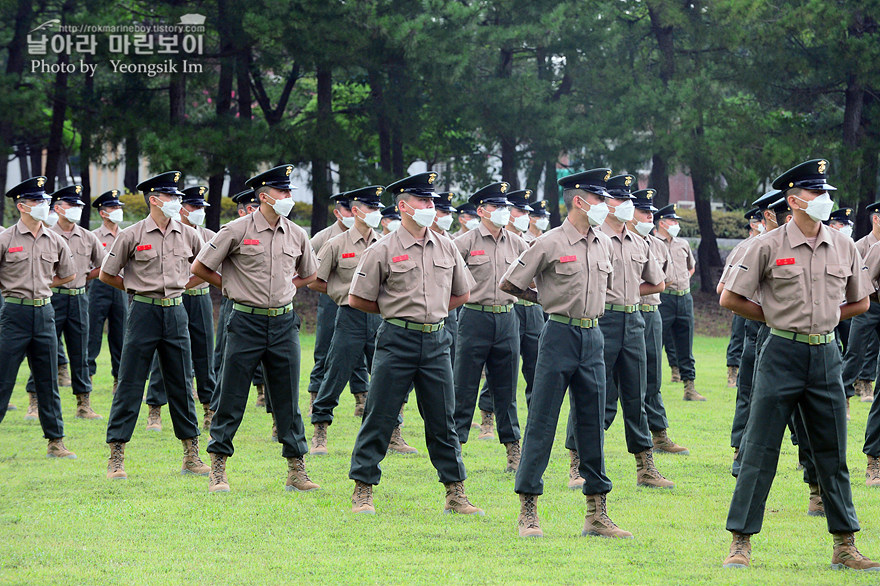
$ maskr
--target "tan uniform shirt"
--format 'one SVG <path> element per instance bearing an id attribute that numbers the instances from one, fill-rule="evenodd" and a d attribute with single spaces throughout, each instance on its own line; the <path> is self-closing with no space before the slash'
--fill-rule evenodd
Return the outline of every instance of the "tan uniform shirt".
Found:
<path id="1" fill-rule="evenodd" d="M 612 282 L 607 293 L 606 302 L 615 305 L 634 305 L 640 302 L 639 286 L 643 281 L 652 285 L 656 285 L 664 281 L 665 276 L 658 262 L 650 252 L 648 243 L 638 235 L 624 229 L 622 233 L 618 233 L 606 223 L 600 225 L 600 230 L 611 239 L 613 273 L 612 271 Z"/>
<path id="2" fill-rule="evenodd" d="M 667 276 L 670 264 L 669 251 L 661 239 L 650 234 L 645 239 L 648 243 L 651 254 L 653 255 L 664 274 Z M 661 302 L 659 292 L 653 294 L 640 297 L 640 303 L 646 305 L 659 306 Z M 639 238 L 642 235 L 635 233 Z"/>
<path id="3" fill-rule="evenodd" d="M 203 243 L 203 248 L 216 234 L 216 232 L 201 226 L 194 227 Z M 193 288 L 197 290 L 207 289 L 210 287 L 210 283 L 204 282 Z"/>
<path id="4" fill-rule="evenodd" d="M 612 282 L 611 241 L 605 234 L 592 227 L 586 237 L 566 218 L 559 227 L 549 230 L 529 248 L 522 253 L 501 278 L 524 290 L 534 281 L 538 292 L 538 300 L 545 312 L 577 319 L 600 317 L 604 312 L 606 293 Z"/>
<path id="5" fill-rule="evenodd" d="M 497 241 L 487 227 L 481 223 L 479 227 L 454 240 L 455 245 L 465 262 L 476 283 L 471 291 L 469 302 L 482 305 L 504 305 L 514 303 L 518 298 L 499 289 L 499 284 L 502 276 L 519 255 L 528 247 L 521 238 L 506 230 L 501 230 Z"/>
<path id="6" fill-rule="evenodd" d="M 110 249 L 121 229 L 117 227 L 116 236 L 102 223 L 96 230 L 92 230 L 101 243 L 104 255 L 105 256 Z M 124 271 L 120 271 L 119 276 L 124 276 Z"/>
<path id="7" fill-rule="evenodd" d="M 74 289 L 85 287 L 89 272 L 94 268 L 100 267 L 105 255 L 104 247 L 96 235 L 76 223 L 70 232 L 64 232 L 59 223 L 54 226 L 53 230 L 61 236 L 67 243 L 74 258 L 76 276 L 74 280 L 61 287 Z"/>
<path id="8" fill-rule="evenodd" d="M 56 233 L 42 226 L 35 239 L 23 222 L 18 223 L 0 233 L 0 291 L 4 297 L 31 299 L 43 299 L 51 296 L 51 283 L 56 275 L 62 279 L 69 277 L 76 271 L 72 254 L 66 242 Z"/>
<path id="9" fill-rule="evenodd" d="M 222 276 L 222 294 L 235 302 L 258 308 L 275 308 L 285 306 L 291 302 L 297 291 L 292 279 L 297 275 L 306 279 L 317 272 L 317 261 L 306 232 L 287 218 L 281 216 L 273 229 L 260 210 L 225 225 L 198 255 L 198 260 L 209 269 L 220 272 Z"/>
<path id="10" fill-rule="evenodd" d="M 151 216 L 146 218 L 119 232 L 103 261 L 102 270 L 110 276 L 117 276 L 125 268 L 124 282 L 127 292 L 153 298 L 169 298 L 181 296 L 191 275 L 190 266 L 203 244 L 195 230 L 175 220 L 169 220 L 164 236 Z"/>
<path id="11" fill-rule="evenodd" d="M 324 244 L 332 238 L 347 231 L 337 220 L 331 225 L 320 231 L 311 238 L 310 242 L 314 252 L 317 253 L 322 248 Z"/>
<path id="12" fill-rule="evenodd" d="M 371 229 L 366 240 L 357 228 L 353 228 L 332 238 L 323 245 L 317 256 L 319 264 L 317 274 L 317 278 L 327 282 L 327 294 L 338 306 L 349 306 L 348 297 L 355 271 L 363 255 L 364 250 L 379 239 L 378 235 Z"/>
<path id="13" fill-rule="evenodd" d="M 668 248 L 670 257 L 670 268 L 668 272 L 669 290 L 682 291 L 690 288 L 690 270 L 695 268 L 695 259 L 688 242 L 682 238 L 676 236 L 671 241 L 661 238 L 667 248 Z"/>
<path id="14" fill-rule="evenodd" d="M 804 334 L 828 334 L 839 324 L 841 300 L 856 302 L 869 295 L 873 290 L 861 259 L 851 239 L 821 224 L 814 250 L 793 220 L 792 221 L 756 239 L 754 245 L 750 246 L 724 288 L 745 297 L 754 297 L 760 286 L 762 305 L 767 325 L 773 328 Z"/>
<path id="15" fill-rule="evenodd" d="M 732 270 L 736 267 L 750 245 L 751 246 L 756 241 L 757 235 L 746 239 L 738 243 L 731 251 L 728 255 L 725 261 L 725 265 L 719 280 L 719 284 L 724 285 L 729 278 Z"/>
<path id="16" fill-rule="evenodd" d="M 537 237 L 537 236 L 528 231 L 521 233 L 521 236 L 526 243 L 529 244 L 538 238 Z"/>
<path id="17" fill-rule="evenodd" d="M 377 242 L 365 251 L 357 268 L 350 289 L 351 294 L 377 303 L 384 319 L 396 318 L 419 323 L 436 323 L 447 317 L 449 303 L 451 295 L 459 296 L 469 292 L 475 283 L 451 240 L 428 229 L 424 241 L 418 241 L 406 228 L 402 227 L 393 233 Z"/>
<path id="18" fill-rule="evenodd" d="M 878 301 L 877 290 L 880 289 L 880 247 L 877 241 L 867 249 L 866 253 L 863 257 L 863 263 L 867 270 L 867 277 L 870 281 L 873 290 L 870 296 L 873 303 Z M 858 247 L 858 243 L 855 245 Z"/>
<path id="19" fill-rule="evenodd" d="M 469 231 L 464 228 L 459 228 L 458 230 L 451 235 L 453 239 L 456 239 L 462 236 L 468 232 Z"/>
<path id="20" fill-rule="evenodd" d="M 874 236 L 873 232 L 869 232 L 867 235 L 860 239 L 856 243 L 856 247 L 861 257 L 865 259 L 868 251 L 874 244 L 878 242 L 878 239 Z"/>

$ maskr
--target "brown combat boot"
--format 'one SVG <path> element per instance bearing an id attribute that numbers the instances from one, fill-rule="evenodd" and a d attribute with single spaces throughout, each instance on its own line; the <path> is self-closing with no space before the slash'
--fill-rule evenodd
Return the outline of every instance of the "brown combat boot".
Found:
<path id="1" fill-rule="evenodd" d="M 481 419 L 480 432 L 477 439 L 482 440 L 489 440 L 494 439 L 494 413 L 481 410 Z"/>
<path id="2" fill-rule="evenodd" d="M 677 444 L 668 437 L 667 431 L 666 429 L 652 432 L 653 446 L 655 452 L 666 453 L 680 455 L 689 455 L 689 450 L 685 447 Z"/>
<path id="3" fill-rule="evenodd" d="M 161 412 L 161 406 L 148 406 L 149 408 L 148 417 L 146 425 L 146 430 L 159 432 L 162 431 Z"/>
<path id="4" fill-rule="evenodd" d="M 219 492 L 229 492 L 230 488 L 227 477 L 226 470 L 226 464 L 227 456 L 215 453 L 211 453 L 211 467 L 209 477 L 209 485 L 208 490 L 210 493 Z"/>
<path id="5" fill-rule="evenodd" d="M 328 455 L 327 442 L 327 434 L 328 424 L 324 422 L 314 424 L 314 431 L 309 452 L 312 455 Z"/>
<path id="6" fill-rule="evenodd" d="M 408 403 L 404 402 L 401 407 L 399 413 L 400 425 L 398 426 L 403 427 L 405 421 L 403 417 L 405 408 L 407 404 Z"/>
<path id="7" fill-rule="evenodd" d="M 192 438 L 181 440 L 184 450 L 184 455 L 181 472 L 183 474 L 191 474 L 203 476 L 207 476 L 212 469 L 204 463 L 199 457 L 198 435 Z"/>
<path id="8" fill-rule="evenodd" d="M 400 426 L 396 426 L 393 431 L 389 442 L 388 449 L 390 452 L 404 455 L 411 454 L 417 454 L 418 450 L 412 446 L 408 445 L 402 436 Z"/>
<path id="9" fill-rule="evenodd" d="M 863 380 L 858 379 L 853 382 L 854 397 L 861 397 L 863 393 Z"/>
<path id="10" fill-rule="evenodd" d="M 521 457 L 521 450 L 519 440 L 504 444 L 507 452 L 507 465 L 505 472 L 509 473 L 516 472 L 520 463 Z"/>
<path id="11" fill-rule="evenodd" d="M 58 386 L 65 387 L 70 387 L 72 383 L 67 364 L 62 364 L 58 366 L 58 373 L 57 378 Z"/>
<path id="12" fill-rule="evenodd" d="M 210 429 L 214 414 L 214 412 L 210 407 L 210 403 L 203 403 L 204 418 L 203 421 L 203 431 L 210 431 Z"/>
<path id="13" fill-rule="evenodd" d="M 847 569 L 866 571 L 880 571 L 880 563 L 874 562 L 861 554 L 855 546 L 853 533 L 837 533 L 833 535 L 834 545 L 831 568 L 836 570 Z"/>
<path id="14" fill-rule="evenodd" d="M 278 442 L 278 437 L 277 422 L 273 411 L 271 415 L 272 420 L 271 439 L 272 442 Z"/>
<path id="15" fill-rule="evenodd" d="M 264 385 L 260 384 L 256 385 L 256 389 L 257 395 L 255 405 L 259 407 L 265 407 L 266 405 L 265 396 Z"/>
<path id="16" fill-rule="evenodd" d="M 518 519 L 518 529 L 520 537 L 543 537 L 543 533 L 539 524 L 539 519 L 537 511 L 537 501 L 539 495 L 525 494 L 520 494 L 521 508 Z"/>
<path id="17" fill-rule="evenodd" d="M 737 385 L 738 367 L 734 366 L 728 366 L 727 373 L 727 384 L 728 388 L 735 388 Z"/>
<path id="18" fill-rule="evenodd" d="M 865 380 L 867 381 L 863 381 L 863 391 L 862 396 L 860 400 L 862 402 L 873 402 L 874 398 L 874 394 L 873 381 L 869 381 Z"/>
<path id="19" fill-rule="evenodd" d="M 866 487 L 880 487 L 880 458 L 877 457 L 867 456 L 866 483 Z"/>
<path id="20" fill-rule="evenodd" d="M 672 366 L 670 367 L 671 373 L 671 377 L 670 381 L 675 383 L 678 382 L 682 382 L 679 368 L 676 366 Z"/>
<path id="21" fill-rule="evenodd" d="M 24 417 L 25 420 L 39 420 L 38 401 L 36 392 L 28 392 L 29 399 L 29 403 L 28 408 Z"/>
<path id="22" fill-rule="evenodd" d="M 706 397 L 703 396 L 697 392 L 695 388 L 695 384 L 693 380 L 684 381 L 684 401 L 706 401 Z"/>
<path id="23" fill-rule="evenodd" d="M 446 494 L 444 510 L 444 514 L 456 513 L 466 515 L 475 515 L 482 516 L 485 514 L 483 510 L 476 507 L 469 501 L 464 491 L 463 482 L 459 481 L 450 483 L 444 485 L 446 489 Z"/>
<path id="24" fill-rule="evenodd" d="M 288 466 L 288 476 L 285 488 L 286 491 L 308 492 L 319 489 L 321 487 L 311 480 L 305 470 L 304 460 L 303 456 L 292 457 L 287 458 Z"/>
<path id="25" fill-rule="evenodd" d="M 110 455 L 108 461 L 107 474 L 107 478 L 112 480 L 127 479 L 127 475 L 124 469 L 124 455 L 125 443 L 121 442 L 113 442 L 109 444 L 110 448 Z"/>
<path id="26" fill-rule="evenodd" d="M 723 568 L 748 568 L 750 564 L 751 547 L 749 535 L 732 532 L 733 539 L 728 557 L 723 561 Z"/>
<path id="27" fill-rule="evenodd" d="M 310 392 L 310 398 L 308 410 L 307 415 L 311 416 L 313 412 L 313 406 L 315 401 L 317 397 L 317 392 Z"/>
<path id="28" fill-rule="evenodd" d="M 366 401 L 366 397 L 367 393 L 356 393 L 354 395 L 355 401 L 354 416 L 360 418 L 364 417 L 364 409 Z"/>
<path id="29" fill-rule="evenodd" d="M 372 491 L 372 485 L 357 481 L 356 480 L 354 492 L 351 498 L 352 502 L 352 512 L 356 513 L 375 514 L 375 509 L 373 504 Z"/>
<path id="30" fill-rule="evenodd" d="M 634 455 L 637 463 L 637 485 L 655 488 L 674 488 L 674 483 L 663 477 L 656 467 L 653 460 L 652 450 L 646 450 L 642 452 Z"/>
<path id="31" fill-rule="evenodd" d="M 599 536 L 609 538 L 622 538 L 629 539 L 633 538 L 633 534 L 618 527 L 610 518 L 607 513 L 606 494 L 595 494 L 591 495 L 586 495 L 587 511 L 584 527 L 582 531 L 582 536 Z"/>
<path id="32" fill-rule="evenodd" d="M 112 387 L 112 394 L 116 395 L 115 394 L 117 390 L 118 384 L 118 378 L 114 377 Z"/>
<path id="33" fill-rule="evenodd" d="M 47 457 L 54 458 L 76 459 L 78 457 L 74 453 L 66 448 L 63 443 L 62 438 L 48 440 L 47 453 Z"/>
<path id="34" fill-rule="evenodd" d="M 570 467 L 568 488 L 572 490 L 578 490 L 583 486 L 584 480 L 579 473 L 579 468 L 580 462 L 578 453 L 574 450 L 570 450 Z"/>
<path id="35" fill-rule="evenodd" d="M 808 515 L 811 516 L 825 517 L 824 505 L 822 500 L 820 488 L 818 484 L 809 484 L 810 494 L 808 508 Z"/>
<path id="36" fill-rule="evenodd" d="M 76 394 L 77 407 L 75 414 L 75 418 L 90 419 L 101 419 L 102 417 L 93 410 L 90 405 L 90 393 Z"/>
<path id="37" fill-rule="evenodd" d="M 17 410 L 17 406 L 13 405 L 15 404 L 8 403 L 7 406 L 7 411 L 15 411 Z"/>

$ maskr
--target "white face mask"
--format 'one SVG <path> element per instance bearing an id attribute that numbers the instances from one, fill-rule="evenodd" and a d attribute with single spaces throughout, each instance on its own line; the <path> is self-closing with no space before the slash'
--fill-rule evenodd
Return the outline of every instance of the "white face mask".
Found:
<path id="1" fill-rule="evenodd" d="M 53 211 L 50 211 L 46 220 L 42 221 L 47 227 L 52 228 L 58 223 L 59 215 Z"/>
<path id="2" fill-rule="evenodd" d="M 793 196 L 798 200 L 807 204 L 804 210 L 809 217 L 815 221 L 820 222 L 827 221 L 830 216 L 833 206 L 833 202 L 827 193 L 823 193 L 823 194 L 808 202 L 796 196 Z"/>
<path id="3" fill-rule="evenodd" d="M 408 215 L 421 227 L 428 228 L 432 226 L 436 217 L 436 211 L 434 208 L 416 209 L 406 204 L 409 208 L 413 209 L 413 213 L 405 212 L 400 208 L 399 208 L 402 213 L 406 213 Z"/>
<path id="4" fill-rule="evenodd" d="M 294 200 L 290 197 L 282 199 L 275 199 L 274 203 L 270 204 L 277 215 L 281 216 L 286 217 L 290 214 L 293 209 L 295 204 Z M 353 217 L 352 220 L 353 223 Z"/>
<path id="5" fill-rule="evenodd" d="M 182 204 L 178 201 L 165 201 L 159 200 L 161 207 L 160 209 L 165 216 L 173 220 L 179 221 L 181 220 L 180 211 L 182 208 Z"/>
<path id="6" fill-rule="evenodd" d="M 651 222 L 638 222 L 634 225 L 636 232 L 644 237 L 648 236 L 654 228 L 654 224 Z"/>
<path id="7" fill-rule="evenodd" d="M 609 213 L 609 209 L 606 203 L 604 202 L 598 204 L 587 204 L 590 205 L 589 211 L 582 208 L 577 208 L 588 217 L 589 223 L 593 226 L 600 226 L 604 221 Z"/>
<path id="8" fill-rule="evenodd" d="M 78 206 L 70 208 L 63 211 L 65 218 L 69 221 L 73 223 L 78 223 L 82 216 L 82 208 Z"/>
<path id="9" fill-rule="evenodd" d="M 634 206 L 632 201 L 627 200 L 615 208 L 614 214 L 617 219 L 623 222 L 627 222 L 633 219 L 634 215 Z"/>
<path id="10" fill-rule="evenodd" d="M 529 227 L 529 215 L 524 215 L 518 217 L 514 219 L 512 223 L 515 229 L 521 232 L 527 231 Z"/>
<path id="11" fill-rule="evenodd" d="M 755 230 L 759 235 L 765 233 L 766 229 L 763 223 L 757 223 L 754 227 Z"/>
<path id="12" fill-rule="evenodd" d="M 201 226 L 205 225 L 206 213 L 204 209 L 197 209 L 189 212 L 187 218 L 190 223 L 196 226 Z"/>
<path id="13" fill-rule="evenodd" d="M 363 218 L 364 223 L 371 228 L 375 229 L 380 225 L 382 217 L 381 211 L 378 210 L 367 213 Z"/>
<path id="14" fill-rule="evenodd" d="M 840 233 L 844 234 L 847 238 L 852 238 L 853 228 L 852 226 L 846 225 L 842 227 L 841 227 L 839 231 Z"/>
<path id="15" fill-rule="evenodd" d="M 668 226 L 667 231 L 672 238 L 676 238 L 680 232 L 680 225 L 676 224 Z"/>
<path id="16" fill-rule="evenodd" d="M 120 224 L 123 220 L 123 209 L 115 209 L 107 214 L 107 219 L 116 224 Z"/>
<path id="17" fill-rule="evenodd" d="M 475 230 L 479 227 L 480 223 L 481 223 L 479 219 L 472 219 L 466 222 L 466 226 L 468 230 Z"/>
<path id="18" fill-rule="evenodd" d="M 395 231 L 400 227 L 401 221 L 396 219 L 388 222 L 387 226 L 386 224 L 386 228 L 389 232 L 393 232 Z"/>
<path id="19" fill-rule="evenodd" d="M 503 227 L 507 225 L 510 219 L 510 211 L 506 208 L 502 207 L 490 212 L 490 220 L 495 226 L 499 227 Z"/>
<path id="20" fill-rule="evenodd" d="M 38 221 L 43 222 L 48 218 L 50 211 L 49 203 L 44 201 L 44 202 L 29 207 L 29 214 L 33 219 Z"/>
<path id="21" fill-rule="evenodd" d="M 543 217 L 537 219 L 535 225 L 537 229 L 541 231 L 545 231 L 548 229 L 550 222 L 549 218 Z"/>
<path id="22" fill-rule="evenodd" d="M 451 227 L 453 222 L 453 215 L 448 215 L 442 217 L 436 218 L 436 223 L 439 228 L 444 231 L 448 231 Z"/>
<path id="23" fill-rule="evenodd" d="M 348 229 L 354 226 L 355 222 L 355 218 L 352 216 L 342 216 L 341 215 L 340 220 L 344 226 Z"/>

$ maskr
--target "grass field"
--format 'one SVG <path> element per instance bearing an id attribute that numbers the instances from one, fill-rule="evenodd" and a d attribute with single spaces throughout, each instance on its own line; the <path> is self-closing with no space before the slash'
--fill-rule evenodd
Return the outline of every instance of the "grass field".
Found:
<path id="1" fill-rule="evenodd" d="M 614 584 L 739 583 L 769 584 L 878 583 L 878 575 L 830 571 L 831 541 L 824 520 L 806 516 L 808 490 L 796 468 L 796 451 L 786 439 L 761 534 L 753 538 L 753 567 L 745 572 L 720 568 L 730 541 L 724 526 L 734 480 L 729 473 L 732 451 L 728 446 L 735 391 L 726 387 L 725 338 L 696 339 L 698 390 L 710 399 L 704 403 L 683 403 L 681 385 L 663 382 L 672 438 L 690 448 L 691 456 L 657 455 L 658 469 L 677 484 L 673 492 L 636 488 L 634 458 L 626 452 L 621 421 L 616 421 L 606 436 L 606 465 L 615 488 L 609 496 L 609 513 L 620 526 L 633 532 L 636 539 L 623 541 L 580 537 L 585 509 L 583 495 L 566 489 L 568 457 L 563 444 L 567 404 L 563 412 L 539 507 L 545 539 L 524 540 L 517 537 L 518 498 L 513 491 L 513 476 L 503 473 L 506 452 L 499 443 L 472 440 L 464 446 L 468 496 L 488 513 L 481 519 L 442 515 L 443 489 L 426 455 L 422 425 L 415 405 L 407 406 L 404 436 L 421 451 L 415 456 L 391 455 L 384 460 L 382 483 L 374 490 L 376 516 L 350 514 L 349 458 L 359 422 L 352 414 L 353 400 L 346 391 L 330 434 L 330 456 L 306 458 L 307 470 L 322 490 L 304 494 L 283 491 L 287 468 L 278 444 L 269 443 L 271 418 L 251 402 L 236 439 L 236 453 L 227 464 L 232 493 L 208 495 L 206 478 L 179 475 L 182 452 L 164 409 L 162 433 L 145 432 L 146 406 L 126 452 L 127 481 L 106 481 L 105 421 L 76 420 L 71 389 L 62 389 L 68 447 L 78 454 L 78 460 L 48 460 L 38 422 L 24 422 L 26 368 L 22 368 L 13 401 L 20 410 L 9 412 L 0 427 L 0 584 L 220 583 L 239 584 L 324 583 L 516 584 L 521 583 Z M 861 552 L 880 559 L 880 492 L 864 487 L 865 459 L 861 451 L 868 404 L 854 403 L 848 449 L 855 503 L 864 530 L 857 536 Z M 94 408 L 106 418 L 111 404 L 109 362 L 105 344 L 93 395 Z M 314 337 L 304 335 L 301 389 L 306 389 Z M 520 401 L 520 418 L 525 423 L 525 400 Z"/>

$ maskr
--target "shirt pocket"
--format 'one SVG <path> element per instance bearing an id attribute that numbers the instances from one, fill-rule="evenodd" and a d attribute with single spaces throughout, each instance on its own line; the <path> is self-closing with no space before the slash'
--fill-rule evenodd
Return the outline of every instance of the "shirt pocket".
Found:
<path id="1" fill-rule="evenodd" d="M 771 276 L 773 280 L 771 287 L 771 291 L 774 297 L 781 301 L 791 301 L 799 298 L 805 293 L 802 284 L 802 276 L 805 268 L 796 266 L 784 266 L 782 267 L 777 267 L 771 270 Z"/>
<path id="2" fill-rule="evenodd" d="M 848 280 L 852 275 L 851 267 L 847 265 L 835 264 L 827 264 L 825 268 L 826 276 L 826 284 L 827 294 L 830 298 L 841 302 L 845 300 L 845 291 Z"/>
<path id="3" fill-rule="evenodd" d="M 301 255 L 300 251 L 293 248 L 282 248 L 281 260 L 282 268 L 284 276 L 292 276 L 297 273 L 297 265 Z"/>
<path id="4" fill-rule="evenodd" d="M 436 286 L 442 290 L 444 297 L 449 296 L 451 292 L 452 280 L 455 263 L 454 258 L 433 258 L 434 275 Z"/>
<path id="5" fill-rule="evenodd" d="M 172 250 L 170 261 L 173 265 L 175 273 L 175 278 L 182 279 L 185 282 L 179 283 L 183 286 L 191 273 L 191 262 L 190 260 L 193 256 L 191 247 L 187 245 L 186 246 L 176 247 Z"/>
<path id="6" fill-rule="evenodd" d="M 402 262 L 392 263 L 389 268 L 389 272 L 386 281 L 385 286 L 388 291 L 401 292 L 405 292 L 415 288 L 419 279 L 419 271 L 417 271 L 415 262 L 410 261 L 408 262 Z"/>
<path id="7" fill-rule="evenodd" d="M 59 257 L 58 253 L 50 251 L 42 251 L 40 254 L 40 261 L 37 268 L 39 274 L 47 283 L 52 281 L 55 276 L 55 267 L 59 261 Z M 26 275 L 25 265 L 18 265 L 23 271 Z M 67 277 L 71 275 L 62 275 L 62 278 Z"/>
<path id="8" fill-rule="evenodd" d="M 138 276 L 153 275 L 159 275 L 161 272 L 161 263 L 159 259 L 159 251 L 153 248 L 142 250 L 136 250 L 133 257 L 134 271 Z"/>
<path id="9" fill-rule="evenodd" d="M 489 257 L 485 255 L 468 256 L 466 265 L 471 274 L 476 282 L 480 283 L 493 278 L 491 262 Z"/>
<path id="10" fill-rule="evenodd" d="M 265 249 L 263 245 L 242 245 L 239 250 L 239 256 L 241 269 L 245 272 L 256 272 L 264 270 L 265 260 Z"/>
<path id="11" fill-rule="evenodd" d="M 583 288 L 585 277 L 583 264 L 576 262 L 566 262 L 568 263 L 557 262 L 554 267 L 555 279 L 560 290 L 568 294 L 573 294 Z"/>

